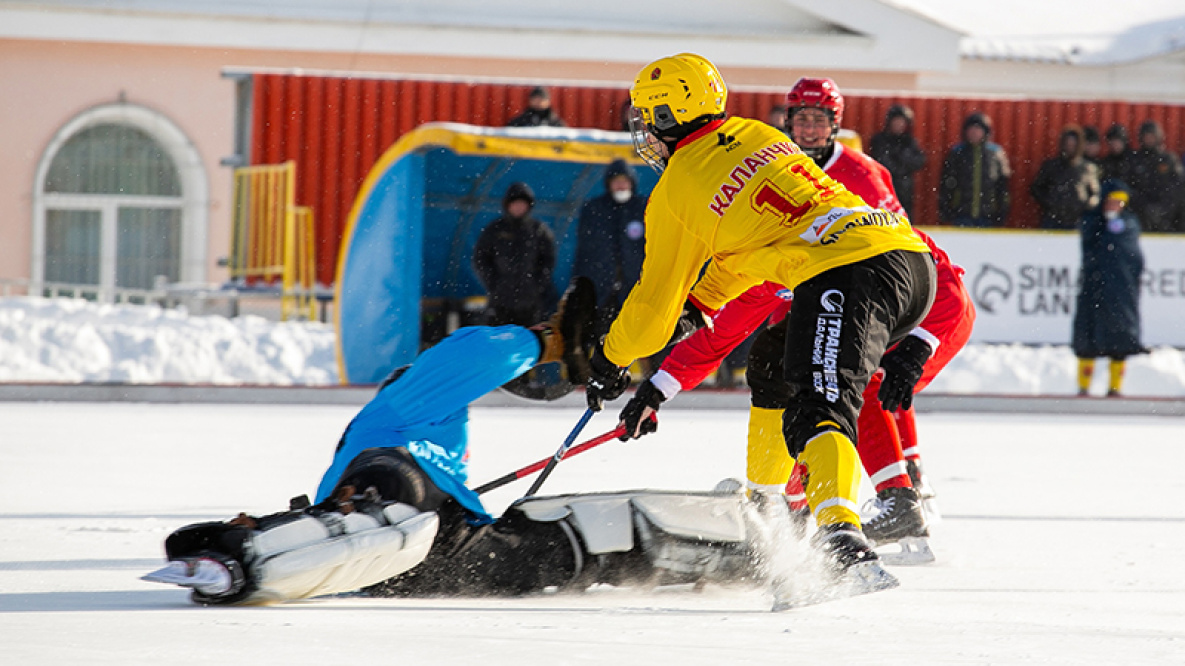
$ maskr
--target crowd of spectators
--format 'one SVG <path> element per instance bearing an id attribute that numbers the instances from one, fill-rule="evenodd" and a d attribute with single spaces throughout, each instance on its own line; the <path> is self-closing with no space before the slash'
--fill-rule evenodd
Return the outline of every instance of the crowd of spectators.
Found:
<path id="1" fill-rule="evenodd" d="M 1185 172 L 1180 159 L 1166 148 L 1164 129 L 1150 119 L 1140 125 L 1134 146 L 1125 125 L 1114 123 L 1102 135 L 1095 126 L 1066 125 L 1059 134 L 1056 153 L 1043 161 L 1027 190 L 1039 208 L 1041 229 L 1080 231 L 1085 269 L 1075 318 L 1074 349 L 1080 357 L 1080 385 L 1085 386 L 1093 369 L 1093 355 L 1112 359 L 1110 391 L 1118 394 L 1124 357 L 1139 352 L 1138 289 L 1131 286 L 1143 262 L 1138 247 L 1139 232 L 1185 232 Z M 1004 149 L 994 140 L 992 119 L 978 110 L 964 117 L 959 141 L 945 153 L 936 190 L 919 190 L 914 179 L 927 163 L 927 153 L 914 134 L 914 111 L 900 102 L 887 108 L 882 129 L 871 137 L 868 153 L 889 170 L 896 193 L 907 213 L 913 215 L 915 196 L 936 196 L 939 222 L 963 227 L 992 228 L 1006 227 L 1013 204 L 1010 192 L 1013 171 Z M 555 306 L 556 294 L 552 282 L 557 252 L 554 234 L 531 214 L 535 198 L 527 183 L 514 183 L 505 194 L 502 216 L 490 222 L 481 234 L 473 255 L 473 268 L 488 293 L 488 321 L 495 324 L 539 322 Z M 601 325 L 610 323 L 639 276 L 645 245 L 645 196 L 638 191 L 638 176 L 626 160 L 616 160 L 604 170 L 604 189 L 583 203 L 576 228 L 577 241 L 572 274 L 590 277 L 596 285 Z M 566 126 L 552 106 L 549 91 L 541 86 L 531 89 L 526 108 L 507 123 L 512 127 Z M 765 121 L 784 131 L 788 109 L 781 104 L 770 107 Z M 629 102 L 620 106 L 620 129 L 628 130 Z"/>

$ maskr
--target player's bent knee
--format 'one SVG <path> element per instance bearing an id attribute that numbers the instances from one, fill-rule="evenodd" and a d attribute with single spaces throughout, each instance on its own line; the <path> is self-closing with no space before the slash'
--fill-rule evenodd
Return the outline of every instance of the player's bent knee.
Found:
<path id="1" fill-rule="evenodd" d="M 835 431 L 845 435 L 851 440 L 852 436 L 841 425 L 835 414 L 829 410 L 810 406 L 789 407 L 784 411 L 783 420 L 783 432 L 790 456 L 796 459 L 801 455 L 807 443 L 812 439 L 822 433 L 829 431 Z"/>

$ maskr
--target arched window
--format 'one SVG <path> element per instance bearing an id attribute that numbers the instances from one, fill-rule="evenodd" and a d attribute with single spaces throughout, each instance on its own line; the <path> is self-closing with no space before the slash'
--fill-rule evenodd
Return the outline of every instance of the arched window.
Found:
<path id="1" fill-rule="evenodd" d="M 93 108 L 59 131 L 42 161 L 35 195 L 34 282 L 97 286 L 93 292 L 110 301 L 116 289 L 150 289 L 159 278 L 171 283 L 204 278 L 206 183 L 195 149 L 173 124 L 149 109 L 124 104 Z"/>

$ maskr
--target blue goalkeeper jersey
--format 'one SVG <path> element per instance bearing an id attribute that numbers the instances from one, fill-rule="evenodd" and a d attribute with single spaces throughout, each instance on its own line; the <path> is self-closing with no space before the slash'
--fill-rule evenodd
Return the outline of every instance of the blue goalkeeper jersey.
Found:
<path id="1" fill-rule="evenodd" d="M 531 369 L 539 358 L 540 344 L 535 334 L 520 326 L 463 327 L 421 354 L 399 379 L 381 390 L 351 421 L 329 468 L 324 474 L 315 496 L 319 503 L 332 493 L 349 463 L 361 452 L 369 448 L 406 447 L 424 471 L 441 490 L 454 498 L 481 522 L 494 521 L 476 494 L 467 487 L 468 407 L 471 402 Z"/>

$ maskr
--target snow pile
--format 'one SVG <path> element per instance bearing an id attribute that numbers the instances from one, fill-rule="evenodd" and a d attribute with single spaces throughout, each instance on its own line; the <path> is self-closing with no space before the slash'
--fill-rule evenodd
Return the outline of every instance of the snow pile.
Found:
<path id="1" fill-rule="evenodd" d="M 0 299 L 0 381 L 65 382 L 180 383 L 302 385 L 335 384 L 337 380 L 333 328 L 321 323 L 276 323 L 254 315 L 229 319 L 217 316 L 190 317 L 183 309 L 164 309 L 153 306 L 95 304 L 82 300 L 15 297 Z"/>
<path id="2" fill-rule="evenodd" d="M 1077 359 L 1067 345 L 1026 346 L 1021 344 L 1003 345 L 972 345 L 967 346 L 935 379 L 926 390 L 936 393 L 979 394 L 1070 395 L 1077 393 Z M 1152 349 L 1150 354 L 1127 358 L 1123 394 L 1129 396 L 1152 397 L 1185 397 L 1185 352 L 1169 347 Z M 1107 359 L 1098 359 L 1091 393 L 1096 396 L 1106 393 L 1109 367 Z"/>
<path id="3" fill-rule="evenodd" d="M 17 297 L 0 299 L 0 382 L 81 382 L 330 385 L 338 382 L 333 328 L 321 323 L 278 323 L 250 315 L 231 320 L 217 316 L 188 316 L 184 310 L 169 310 L 151 306 L 105 305 L 78 300 Z M 1076 360 L 1067 346 L 1029 346 L 1017 345 L 970 345 L 934 380 L 928 391 L 936 393 L 983 394 L 1066 395 L 1076 393 Z M 1129 359 L 1124 394 L 1130 396 L 1185 397 L 1185 353 L 1168 347 Z M 1093 393 L 1104 394 L 1108 367 L 1103 360 L 1097 368 Z"/>

